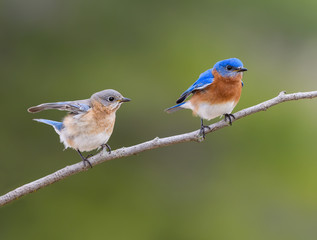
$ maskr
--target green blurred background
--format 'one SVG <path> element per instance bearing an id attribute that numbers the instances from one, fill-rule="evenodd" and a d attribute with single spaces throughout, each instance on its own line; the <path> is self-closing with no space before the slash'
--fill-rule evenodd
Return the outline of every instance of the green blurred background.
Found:
<path id="1" fill-rule="evenodd" d="M 113 149 L 136 144 L 157 137 L 163 137 L 195 130 L 201 123 L 187 110 L 169 115 L 162 110 L 173 104 L 182 91 L 195 81 L 200 73 L 213 66 L 216 61 L 231 57 L 239 57 L 249 70 L 244 77 L 245 86 L 236 111 L 276 96 L 282 90 L 289 92 L 316 90 L 317 34 L 317 2 L 313 0 L 291 1 L 178 1 L 76 0 L 72 1 L 44 0 L 1 0 L 0 5 L 0 23 L 1 127 L 0 195 L 21 185 L 39 178 L 81 160 L 74 150 L 63 151 L 63 146 L 52 128 L 32 121 L 32 117 L 60 120 L 65 113 L 52 110 L 31 116 L 26 110 L 30 106 L 45 102 L 88 98 L 94 92 L 109 88 L 115 89 L 134 101 L 122 106 L 118 112 L 116 125 L 109 143 Z M 317 239 L 317 191 L 316 100 L 302 100 L 282 104 L 235 122 L 232 126 L 209 134 L 205 142 L 181 144 L 142 153 L 136 156 L 111 161 L 52 185 L 0 208 L 0 239 L 109 239 L 113 240 L 210 239 L 280 239 Z"/>

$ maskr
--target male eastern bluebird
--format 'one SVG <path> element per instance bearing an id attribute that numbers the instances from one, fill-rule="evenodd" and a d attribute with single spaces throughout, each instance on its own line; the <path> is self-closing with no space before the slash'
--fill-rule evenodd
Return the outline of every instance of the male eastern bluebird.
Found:
<path id="1" fill-rule="evenodd" d="M 73 101 L 45 103 L 29 108 L 27 112 L 34 113 L 49 109 L 55 109 L 69 112 L 69 114 L 60 122 L 44 119 L 33 119 L 36 121 L 44 123 L 52 126 L 60 137 L 60 141 L 64 144 L 65 148 L 69 147 L 74 149 L 78 152 L 82 159 L 85 166 L 85 161 L 92 167 L 91 163 L 82 155 L 81 151 L 90 151 L 100 147 L 107 147 L 110 154 L 111 149 L 107 142 L 112 134 L 115 122 L 115 114 L 123 102 L 127 102 L 131 100 L 123 97 L 119 92 L 111 89 L 107 89 L 93 94 L 89 99 Z"/>
<path id="2" fill-rule="evenodd" d="M 235 118 L 233 114 L 230 114 L 239 101 L 243 84 L 242 80 L 243 72 L 248 70 L 243 67 L 243 63 L 237 58 L 231 58 L 217 62 L 212 69 L 209 69 L 201 74 L 196 82 L 185 91 L 176 102 L 176 105 L 165 110 L 166 112 L 171 113 L 183 108 L 192 110 L 194 115 L 198 115 L 201 119 L 201 127 L 200 134 L 205 138 L 205 129 L 210 127 L 203 125 L 203 119 L 210 120 L 223 115 L 225 116 L 225 120 L 229 119 L 229 124 L 232 125 L 232 118 Z M 193 95 L 188 101 L 184 102 L 184 100 L 191 94 Z"/>

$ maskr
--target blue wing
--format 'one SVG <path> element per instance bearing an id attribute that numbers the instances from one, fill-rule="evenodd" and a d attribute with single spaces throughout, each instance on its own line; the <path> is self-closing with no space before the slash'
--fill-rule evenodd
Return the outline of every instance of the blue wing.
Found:
<path id="1" fill-rule="evenodd" d="M 69 105 L 70 106 L 72 110 L 70 111 L 73 111 L 86 112 L 91 108 L 90 105 L 85 104 L 78 102 L 73 102 L 69 103 Z"/>
<path id="2" fill-rule="evenodd" d="M 200 75 L 197 81 L 186 90 L 176 102 L 176 103 L 180 103 L 182 102 L 194 91 L 203 89 L 209 85 L 212 84 L 214 77 L 211 70 L 213 69 L 208 69 L 208 70 L 204 72 L 201 74 Z"/>

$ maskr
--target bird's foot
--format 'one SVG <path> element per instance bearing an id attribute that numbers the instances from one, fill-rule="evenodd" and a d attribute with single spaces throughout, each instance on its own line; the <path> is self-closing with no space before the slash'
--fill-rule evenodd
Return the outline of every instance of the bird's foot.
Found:
<path id="1" fill-rule="evenodd" d="M 106 147 L 109 154 L 111 153 L 111 147 L 106 143 L 101 145 L 102 150 Z"/>
<path id="2" fill-rule="evenodd" d="M 201 126 L 200 130 L 199 135 L 203 137 L 204 140 L 205 138 L 205 134 L 206 136 L 205 129 L 206 129 L 210 130 L 211 128 L 210 127 L 205 125 L 201 125 Z"/>
<path id="3" fill-rule="evenodd" d="M 84 157 L 80 151 L 78 149 L 77 151 L 81 157 L 85 168 L 86 166 L 86 161 L 89 165 L 91 169 L 93 167 L 89 160 L 87 159 L 92 156 L 94 155 L 90 154 L 86 156 L 88 157 Z"/>
<path id="4" fill-rule="evenodd" d="M 229 125 L 232 126 L 232 119 L 235 119 L 235 116 L 232 114 L 224 114 L 225 119 L 226 123 L 228 119 L 229 123 Z"/>
<path id="5" fill-rule="evenodd" d="M 86 158 L 84 159 L 83 160 L 84 165 L 86 168 L 86 161 L 89 165 L 91 169 L 93 167 L 89 160 Z"/>

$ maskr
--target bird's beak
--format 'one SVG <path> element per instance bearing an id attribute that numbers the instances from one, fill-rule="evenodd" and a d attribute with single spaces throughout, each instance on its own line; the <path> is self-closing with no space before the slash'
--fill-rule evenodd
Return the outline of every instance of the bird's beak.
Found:
<path id="1" fill-rule="evenodd" d="M 123 97 L 123 98 L 118 101 L 122 102 L 127 102 L 131 101 L 131 99 Z"/>
<path id="2" fill-rule="evenodd" d="M 237 72 L 242 72 L 247 71 L 247 68 L 239 67 L 237 70 Z"/>

